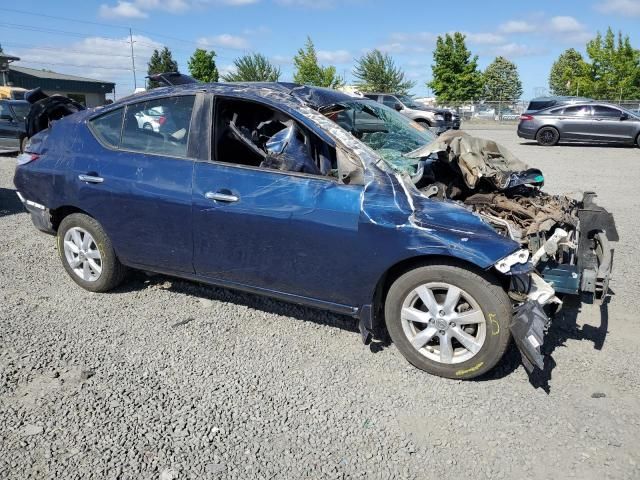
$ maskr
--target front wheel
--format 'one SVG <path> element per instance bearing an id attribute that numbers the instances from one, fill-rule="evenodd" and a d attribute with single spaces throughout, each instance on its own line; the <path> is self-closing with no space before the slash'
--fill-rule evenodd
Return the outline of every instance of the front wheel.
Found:
<path id="1" fill-rule="evenodd" d="M 397 279 L 389 289 L 385 304 L 385 320 L 388 331 L 394 343 L 406 359 L 416 367 L 435 375 L 449 378 L 468 379 L 481 375 L 495 366 L 502 357 L 510 340 L 511 303 L 503 289 L 490 278 L 453 265 L 429 265 L 409 271 Z"/>
<path id="2" fill-rule="evenodd" d="M 58 229 L 57 236 L 57 244 L 60 257 L 64 267 L 71 278 L 79 285 L 85 289 L 94 292 L 105 292 L 114 288 L 121 283 L 125 274 L 125 268 L 118 260 L 110 240 L 102 227 L 95 219 L 84 214 L 76 213 L 68 216 L 63 219 Z"/>

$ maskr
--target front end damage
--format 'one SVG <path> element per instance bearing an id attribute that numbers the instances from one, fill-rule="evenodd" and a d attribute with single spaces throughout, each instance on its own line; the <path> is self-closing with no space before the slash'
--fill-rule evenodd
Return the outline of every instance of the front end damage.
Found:
<path id="1" fill-rule="evenodd" d="M 434 142 L 406 155 L 419 160 L 415 171 L 410 173 L 415 184 L 426 196 L 444 201 L 456 201 L 474 212 L 499 233 L 519 243 L 522 249 L 495 263 L 494 269 L 504 277 L 507 290 L 513 305 L 512 334 L 528 371 L 544 367 L 544 356 L 541 349 L 554 312 L 562 307 L 562 295 L 581 295 L 587 302 L 604 303 L 608 297 L 613 255 L 610 243 L 619 240 L 612 215 L 594 202 L 596 195 L 589 191 L 579 200 L 560 195 L 550 195 L 541 190 L 545 180 L 539 170 L 529 168 L 501 146 L 492 141 L 476 138 L 460 132 L 447 132 Z"/>

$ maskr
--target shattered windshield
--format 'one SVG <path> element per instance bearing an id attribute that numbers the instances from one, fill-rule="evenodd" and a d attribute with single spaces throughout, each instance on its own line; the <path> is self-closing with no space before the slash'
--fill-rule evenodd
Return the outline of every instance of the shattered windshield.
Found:
<path id="1" fill-rule="evenodd" d="M 436 138 L 429 130 L 412 121 L 394 110 L 376 102 L 357 100 L 353 101 L 336 104 L 326 108 L 322 112 L 326 117 L 335 122 L 378 153 L 382 158 L 396 170 L 408 173 L 411 175 L 416 173 L 418 159 L 406 157 L 403 155 L 432 142 Z"/>

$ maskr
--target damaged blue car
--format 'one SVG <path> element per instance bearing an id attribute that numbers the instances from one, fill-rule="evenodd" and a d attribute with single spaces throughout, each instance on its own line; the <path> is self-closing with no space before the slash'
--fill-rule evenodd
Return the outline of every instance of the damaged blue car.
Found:
<path id="1" fill-rule="evenodd" d="M 353 316 L 365 342 L 386 330 L 401 353 L 416 367 L 443 377 L 468 379 L 485 373 L 499 362 L 512 338 L 516 341 L 528 369 L 543 368 L 542 344 L 551 313 L 566 295 L 584 294 L 600 302 L 607 297 L 612 255 L 611 241 L 618 240 L 612 216 L 593 202 L 593 193 L 580 200 L 544 194 L 542 173 L 523 164 L 496 143 L 453 131 L 436 138 L 429 131 L 380 103 L 330 90 L 280 83 L 250 84 L 191 84 L 162 88 L 128 97 L 104 107 L 60 114 L 39 103 L 30 123 L 47 127 L 34 134 L 19 159 L 14 181 L 20 198 L 39 230 L 55 235 L 62 266 L 78 285 L 93 292 L 104 292 L 119 286 L 129 268 L 150 271 L 256 293 Z M 158 113 L 161 129 L 141 127 L 138 116 L 150 110 Z"/>

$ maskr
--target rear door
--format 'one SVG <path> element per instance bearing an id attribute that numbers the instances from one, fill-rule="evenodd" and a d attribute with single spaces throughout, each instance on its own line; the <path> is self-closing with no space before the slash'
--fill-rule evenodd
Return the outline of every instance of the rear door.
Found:
<path id="1" fill-rule="evenodd" d="M 562 113 L 558 124 L 561 140 L 584 141 L 591 139 L 592 111 L 591 105 L 574 105 L 565 108 Z"/>
<path id="2" fill-rule="evenodd" d="M 593 139 L 600 141 L 629 143 L 634 141 L 635 137 L 636 127 L 632 121 L 622 120 L 622 111 L 614 107 L 606 105 L 594 105 L 593 122 L 592 121 L 591 135 Z"/>
<path id="3" fill-rule="evenodd" d="M 91 120 L 91 129 L 104 147 L 86 163 L 86 171 L 80 173 L 78 181 L 81 185 L 81 204 L 103 225 L 110 237 L 118 254 L 124 262 L 163 271 L 192 272 L 192 229 L 191 196 L 194 161 L 191 145 L 198 143 L 193 134 L 192 114 L 198 103 L 195 95 L 182 95 L 155 99 L 127 105 L 126 109 L 109 113 Z M 144 128 L 137 120 L 139 112 L 160 107 L 171 118 L 172 130 L 162 133 Z"/>

